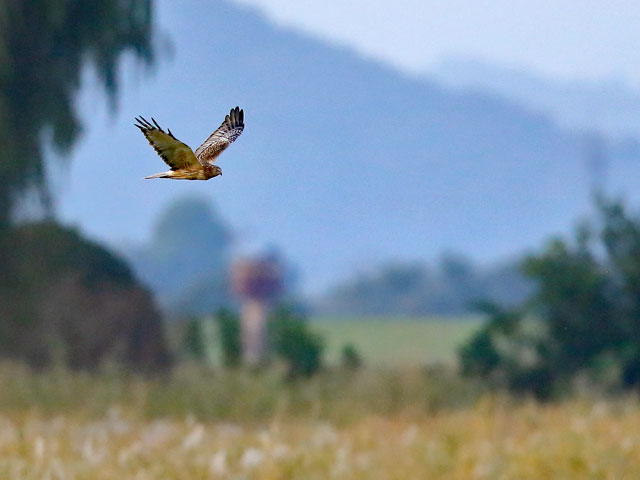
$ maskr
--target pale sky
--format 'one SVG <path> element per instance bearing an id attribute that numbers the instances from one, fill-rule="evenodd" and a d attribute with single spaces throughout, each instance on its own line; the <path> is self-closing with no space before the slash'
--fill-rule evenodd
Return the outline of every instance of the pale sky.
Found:
<path id="1" fill-rule="evenodd" d="M 450 56 L 460 56 L 481 59 L 506 66 L 521 67 L 552 77 L 573 78 L 618 78 L 626 80 L 636 86 L 640 86 L 640 2 L 634 0 L 392 0 L 235 0 L 241 4 L 258 7 L 279 24 L 297 28 L 354 48 L 363 53 L 411 72 L 426 72 L 444 58 Z"/>
<path id="2" fill-rule="evenodd" d="M 503 66 L 519 67 L 552 77 L 577 78 L 623 78 L 640 87 L 640 3 L 627 0 L 596 1 L 588 0 L 451 0 L 437 2 L 433 0 L 229 0 L 259 9 L 278 24 L 299 30 L 347 47 L 411 73 L 425 73 L 447 57 L 456 56 L 483 60 Z M 180 195 L 193 193 L 207 195 L 226 213 L 241 242 L 280 246 L 315 289 L 322 287 L 339 274 L 332 270 L 337 263 L 346 269 L 394 254 L 394 252 L 361 248 L 351 257 L 346 253 L 332 263 L 324 261 L 322 266 L 314 265 L 301 242 L 279 237 L 283 233 L 277 222 L 264 222 L 264 217 L 250 214 L 266 203 L 251 192 L 237 191 L 247 173 L 255 170 L 251 156 L 243 156 L 243 148 L 259 149 L 255 137 L 247 136 L 226 156 L 224 181 L 196 184 L 142 182 L 141 177 L 157 171 L 163 166 L 132 125 L 132 119 L 139 114 L 156 116 L 191 143 L 201 140 L 219 120 L 216 113 L 213 119 L 198 123 L 188 123 L 197 98 L 206 99 L 206 105 L 244 105 L 242 98 L 227 98 L 227 91 L 212 96 L 205 79 L 183 86 L 185 74 L 181 69 L 197 66 L 188 54 L 192 37 L 184 34 L 185 24 L 178 25 L 175 37 L 172 22 L 177 2 L 165 0 L 158 3 L 159 30 L 177 50 L 176 58 L 161 54 L 156 75 L 124 77 L 118 116 L 109 117 L 102 93 L 96 89 L 85 89 L 81 101 L 83 117 L 93 119 L 74 151 L 70 171 L 60 176 L 64 181 L 58 182 L 60 216 L 68 223 L 79 226 L 90 236 L 121 244 L 140 241 L 147 237 L 160 210 Z M 512 252 L 498 243 L 490 253 L 468 252 L 479 258 Z M 104 148 L 104 126 L 110 132 L 112 144 L 108 150 Z M 97 188 L 95 182 L 86 182 L 87 178 L 112 178 Z M 114 170 L 111 155 L 128 168 Z M 194 11 L 207 6 L 207 2 L 189 2 Z M 200 42 L 206 33 L 196 32 Z"/>

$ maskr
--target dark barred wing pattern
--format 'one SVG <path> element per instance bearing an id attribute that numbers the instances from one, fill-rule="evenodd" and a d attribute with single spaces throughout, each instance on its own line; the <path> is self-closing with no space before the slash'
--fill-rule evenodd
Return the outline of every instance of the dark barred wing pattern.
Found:
<path id="1" fill-rule="evenodd" d="M 244 111 L 237 106 L 231 110 L 225 118 L 220 127 L 213 132 L 202 145 L 195 150 L 195 156 L 202 165 L 213 163 L 218 156 L 232 143 L 240 136 L 244 128 Z"/>

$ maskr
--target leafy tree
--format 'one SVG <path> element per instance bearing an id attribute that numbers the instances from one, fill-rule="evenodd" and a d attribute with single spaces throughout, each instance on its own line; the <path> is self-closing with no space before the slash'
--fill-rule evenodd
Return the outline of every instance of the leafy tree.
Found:
<path id="1" fill-rule="evenodd" d="M 0 4 L 0 143 L 2 147 L 0 154 L 0 227 L 7 226 L 17 200 L 29 189 L 37 191 L 47 207 L 51 205 L 44 165 L 44 152 L 48 143 L 63 154 L 70 149 L 81 130 L 81 124 L 74 106 L 74 99 L 81 85 L 81 75 L 86 64 L 92 64 L 113 105 L 118 85 L 118 65 L 123 53 L 130 52 L 137 58 L 149 65 L 153 59 L 152 40 L 152 0 L 3 0 Z"/>
<path id="2" fill-rule="evenodd" d="M 486 325 L 461 347 L 459 354 L 463 375 L 483 378 L 496 385 L 504 386 L 516 392 L 534 393 L 538 398 L 548 398 L 553 392 L 554 385 L 545 373 L 548 365 L 543 355 L 546 338 L 540 336 L 541 332 L 540 325 L 532 319 L 525 319 L 525 313 L 517 309 L 505 309 L 490 303 L 485 303 L 480 308 L 489 316 Z"/>
<path id="3" fill-rule="evenodd" d="M 287 376 L 291 379 L 302 376 L 311 376 L 319 370 L 322 365 L 323 342 L 321 338 L 310 330 L 305 317 L 285 308 L 280 308 L 273 313 L 269 321 L 269 331 L 272 348 L 275 354 L 286 362 L 288 369 Z"/>
<path id="4" fill-rule="evenodd" d="M 615 288 L 615 299 L 618 310 L 615 314 L 620 329 L 616 338 L 618 351 L 620 351 L 623 384 L 627 386 L 640 387 L 640 220 L 629 216 L 625 210 L 624 205 L 600 199 L 599 204 L 604 219 L 601 237 L 611 268 L 611 281 Z"/>
<path id="5" fill-rule="evenodd" d="M 471 338 L 460 350 L 460 357 L 463 374 L 467 376 L 476 376 L 487 377 L 498 368 L 502 359 L 497 350 L 492 334 L 492 330 L 485 327 Z"/>
<path id="6" fill-rule="evenodd" d="M 137 283 L 126 264 L 102 247 L 50 221 L 14 227 L 12 220 L 21 199 L 37 194 L 46 213 L 52 213 L 52 202 L 47 183 L 44 153 L 49 147 L 63 154 L 68 152 L 80 134 L 82 125 L 75 108 L 74 100 L 81 86 L 81 77 L 87 65 L 93 67 L 113 107 L 117 95 L 119 62 L 125 52 L 148 65 L 152 63 L 152 0 L 2 0 L 0 6 L 0 194 L 0 352 L 3 356 L 22 359 L 33 365 L 43 366 L 58 360 L 73 368 L 93 368 L 106 359 L 117 359 L 136 369 L 154 369 L 167 364 L 169 360 L 160 317 L 148 292 Z"/>
<path id="7" fill-rule="evenodd" d="M 95 243 L 84 239 L 74 230 L 61 227 L 51 221 L 17 227 L 4 237 L 20 248 L 14 248 L 9 269 L 12 273 L 0 291 L 0 356 L 22 360 L 34 366 L 43 366 L 58 361 L 72 368 L 83 369 L 95 368 L 103 361 L 114 360 L 138 370 L 154 370 L 168 365 L 169 359 L 161 318 L 148 292 L 138 285 L 128 266 L 110 252 Z"/>
<path id="8" fill-rule="evenodd" d="M 507 309 L 496 306 L 486 308 L 490 321 L 459 351 L 463 372 L 495 380 L 514 390 L 532 392 L 543 398 L 568 388 L 576 376 L 585 373 L 593 377 L 605 367 L 620 372 L 619 382 L 626 387 L 640 387 L 640 220 L 628 214 L 623 204 L 599 198 L 597 202 L 598 220 L 595 227 L 584 226 L 577 231 L 573 241 L 553 240 L 541 253 L 527 257 L 522 265 L 523 273 L 535 283 L 535 289 L 528 299 L 517 308 Z"/>

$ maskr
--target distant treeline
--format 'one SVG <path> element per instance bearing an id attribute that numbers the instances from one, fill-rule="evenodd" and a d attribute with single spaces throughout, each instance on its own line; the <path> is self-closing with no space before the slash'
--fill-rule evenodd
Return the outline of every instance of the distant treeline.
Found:
<path id="1" fill-rule="evenodd" d="M 507 306 L 517 304 L 531 292 L 531 285 L 520 271 L 518 261 L 507 261 L 490 266 L 479 266 L 463 255 L 445 254 L 433 265 L 420 262 L 399 262 L 382 264 L 338 284 L 323 296 L 309 300 L 295 298 L 296 294 L 294 269 L 290 267 L 285 280 L 287 299 L 297 304 L 306 304 L 314 313 L 327 314 L 384 315 L 462 314 L 472 312 L 477 301 L 491 300 Z M 143 245 L 121 246 L 121 251 L 131 264 L 137 275 L 154 293 L 163 310 L 173 316 L 206 315 L 220 308 L 237 308 L 237 299 L 231 295 L 228 279 L 232 256 L 233 230 L 208 200 L 194 196 L 181 198 L 170 204 L 157 220 L 150 240 Z"/>
<path id="2" fill-rule="evenodd" d="M 208 201 L 199 197 L 183 197 L 171 203 L 157 220 L 149 241 L 142 245 L 123 245 L 120 249 L 132 266 L 138 278 L 152 290 L 160 306 L 165 312 L 175 315 L 201 315 L 208 314 L 222 307 L 230 308 L 235 304 L 229 290 L 228 277 L 231 260 L 232 232 L 230 228 Z"/>
<path id="3" fill-rule="evenodd" d="M 462 314 L 472 312 L 478 302 L 489 299 L 507 305 L 513 305 L 523 300 L 531 290 L 532 286 L 520 271 L 518 260 L 487 267 L 476 266 L 471 260 L 459 255 L 446 254 L 433 266 L 418 262 L 389 263 L 379 266 L 368 272 L 359 274 L 353 278 L 333 288 L 325 295 L 314 303 L 314 310 L 319 313 L 329 314 L 378 315 Z"/>

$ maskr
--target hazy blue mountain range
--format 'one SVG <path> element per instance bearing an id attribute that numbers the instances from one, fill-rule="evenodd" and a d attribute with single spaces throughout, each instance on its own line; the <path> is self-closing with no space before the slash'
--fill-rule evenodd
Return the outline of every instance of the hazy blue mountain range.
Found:
<path id="1" fill-rule="evenodd" d="M 112 121 L 90 91 L 81 102 L 81 109 L 95 121 L 73 156 L 69 181 L 59 184 L 63 193 L 60 208 L 63 219 L 80 224 L 89 234 L 116 243 L 146 241 L 157 213 L 184 194 L 207 195 L 234 229 L 240 250 L 258 245 L 276 245 L 299 270 L 306 291 L 317 291 L 362 266 L 393 259 L 430 259 L 445 250 L 460 252 L 485 263 L 536 245 L 549 234 L 567 230 L 571 223 L 590 208 L 584 137 L 561 129 L 550 116 L 524 107 L 493 93 L 460 91 L 423 78 L 412 78 L 349 51 L 269 23 L 262 15 L 225 1 L 205 2 L 160 2 L 161 44 L 169 37 L 172 44 L 151 79 L 142 81 L 142 71 L 128 75 L 117 118 Z M 246 130 L 220 159 L 223 175 L 208 182 L 142 181 L 142 177 L 165 167 L 131 123 L 135 115 L 152 116 L 193 148 L 200 144 L 235 104 L 245 108 Z M 611 144 L 610 186 L 630 194 L 638 187 L 638 156 L 633 148 Z"/>
<path id="2" fill-rule="evenodd" d="M 586 129 L 600 131 L 609 136 L 622 138 L 640 136 L 640 92 L 634 90 L 622 80 L 611 79 L 602 81 L 586 80 L 561 81 L 548 79 L 525 71 L 501 66 L 470 59 L 451 58 L 444 61 L 430 74 L 430 78 L 436 78 L 446 85 L 454 88 L 484 92 L 492 92 L 535 111 L 546 112 L 554 117 L 561 124 L 574 129 Z"/>

